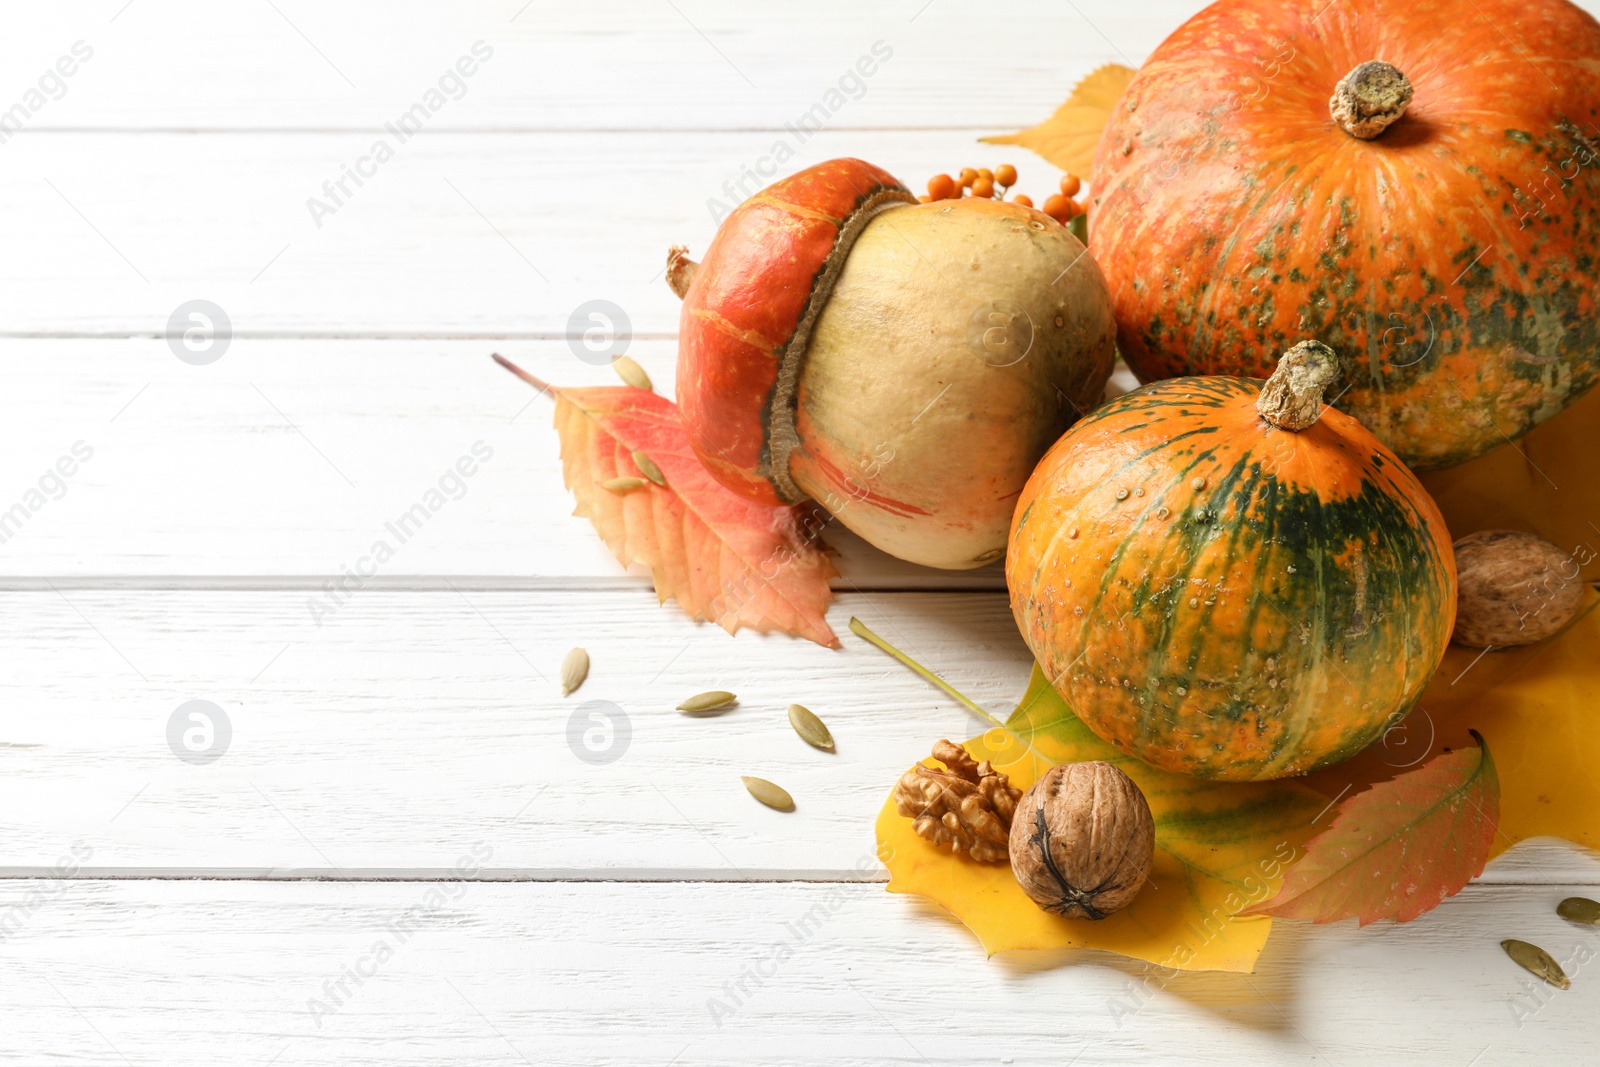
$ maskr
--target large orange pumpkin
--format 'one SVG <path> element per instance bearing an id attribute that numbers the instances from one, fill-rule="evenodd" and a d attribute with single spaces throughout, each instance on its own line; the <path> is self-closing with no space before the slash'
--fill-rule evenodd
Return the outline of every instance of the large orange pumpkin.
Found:
<path id="1" fill-rule="evenodd" d="M 1098 736 L 1154 766 L 1199 777 L 1251 781 L 1300 774 L 1356 754 L 1412 709 L 1439 664 L 1455 622 L 1456 576 L 1451 541 L 1436 506 L 1409 470 L 1352 417 L 1322 406 L 1322 390 L 1336 379 L 1337 356 L 1310 341 L 1291 349 L 1270 381 L 1224 377 L 1169 379 L 1121 396 L 1082 419 L 1045 456 L 1018 500 L 1006 565 L 1013 612 L 1027 644 L 1068 705 Z"/>
<path id="2" fill-rule="evenodd" d="M 1337 402 L 1419 470 L 1459 463 L 1520 435 L 1580 396 L 1600 374 L 1600 327 L 1595 278 L 1600 252 L 1600 23 L 1564 0 L 1364 0 L 1220 0 L 1191 19 L 1156 49 L 1117 105 L 1098 145 L 1090 217 L 1091 247 L 1110 285 L 1123 355 L 1142 381 L 1188 374 L 1267 375 L 1271 356 L 1305 335 L 1320 337 L 1350 360 L 1351 387 Z"/>

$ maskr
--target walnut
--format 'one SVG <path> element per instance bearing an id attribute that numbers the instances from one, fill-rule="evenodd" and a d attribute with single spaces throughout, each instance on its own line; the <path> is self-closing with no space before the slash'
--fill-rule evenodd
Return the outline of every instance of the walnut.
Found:
<path id="1" fill-rule="evenodd" d="M 1011 832 L 1010 848 L 1013 871 L 1024 892 L 1044 910 L 1071 918 L 1101 919 L 1131 903 L 1148 876 L 1154 852 L 1154 826 L 1149 806 L 1141 790 L 1125 773 L 1105 761 L 1088 761 L 1054 766 L 1022 797 Z"/>
<path id="2" fill-rule="evenodd" d="M 905 773 L 895 786 L 894 795 L 899 813 L 914 820 L 915 833 L 941 847 L 948 845 L 954 854 L 964 853 L 978 862 L 1003 862 L 1007 857 L 1007 843 L 1020 790 L 1010 785 L 1007 775 L 995 771 L 987 760 L 977 763 L 962 747 L 942 739 L 934 747 L 931 755 L 948 769 L 942 771 L 918 765 Z"/>
<path id="3" fill-rule="evenodd" d="M 1582 605 L 1586 591 L 1577 561 L 1551 543 L 1528 533 L 1501 530 L 1473 533 L 1455 542 L 1458 577 L 1458 610 L 1452 639 L 1458 644 L 1479 648 L 1525 645 L 1547 638 L 1566 625 Z"/>

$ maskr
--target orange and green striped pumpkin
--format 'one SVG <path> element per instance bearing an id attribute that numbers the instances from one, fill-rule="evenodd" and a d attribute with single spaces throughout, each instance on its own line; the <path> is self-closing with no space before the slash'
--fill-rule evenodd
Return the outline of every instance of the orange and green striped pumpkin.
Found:
<path id="1" fill-rule="evenodd" d="M 1073 711 L 1104 740 L 1156 767 L 1203 778 L 1255 780 L 1302 774 L 1353 756 L 1414 707 L 1443 655 L 1456 615 L 1456 573 L 1451 541 L 1436 505 L 1409 470 L 1356 419 L 1320 403 L 1339 363 L 1332 351 L 1312 341 L 1290 350 L 1269 382 L 1237 377 L 1189 377 L 1157 382 L 1115 399 L 1077 423 L 1047 454 L 1022 492 L 1013 522 L 1006 567 L 1013 613 L 1034 656 Z M 1285 397 L 1302 418 L 1283 416 Z"/>

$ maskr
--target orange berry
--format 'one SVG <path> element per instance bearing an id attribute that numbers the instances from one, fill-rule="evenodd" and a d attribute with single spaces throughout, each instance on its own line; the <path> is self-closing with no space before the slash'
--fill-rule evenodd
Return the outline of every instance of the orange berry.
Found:
<path id="1" fill-rule="evenodd" d="M 952 196 L 956 188 L 954 180 L 947 174 L 941 173 L 929 179 L 927 186 L 929 199 L 944 199 Z"/>
<path id="2" fill-rule="evenodd" d="M 978 176 L 976 171 L 971 168 L 963 168 L 960 172 L 958 182 L 963 187 L 970 187 Z"/>
<path id="3" fill-rule="evenodd" d="M 980 176 L 974 182 L 971 189 L 973 196 L 978 197 L 992 198 L 994 194 L 994 183 L 991 177 Z"/>
<path id="4" fill-rule="evenodd" d="M 927 203 L 931 202 L 933 198 L 928 195 L 919 195 L 917 199 L 918 203 Z"/>
<path id="5" fill-rule="evenodd" d="M 1071 209 L 1068 205 L 1073 202 L 1062 194 L 1052 194 L 1045 201 L 1042 209 L 1044 213 L 1057 220 L 1063 222 L 1071 218 Z"/>
<path id="6" fill-rule="evenodd" d="M 1067 197 L 1075 197 L 1081 189 L 1081 181 L 1078 176 L 1069 173 L 1063 176 L 1060 182 L 1060 188 L 1063 195 Z"/>
<path id="7" fill-rule="evenodd" d="M 1013 197 L 1013 202 L 1029 208 L 1034 206 L 1033 200 L 1029 197 L 1023 194 L 1018 194 Z"/>
<path id="8" fill-rule="evenodd" d="M 987 179 L 993 181 L 994 175 L 992 171 L 987 168 L 979 168 L 977 172 L 977 177 Z"/>
<path id="9" fill-rule="evenodd" d="M 1017 177 L 1017 173 L 1014 167 L 1008 164 L 1004 164 L 994 169 L 994 180 L 999 186 L 1009 187 L 1015 184 Z"/>

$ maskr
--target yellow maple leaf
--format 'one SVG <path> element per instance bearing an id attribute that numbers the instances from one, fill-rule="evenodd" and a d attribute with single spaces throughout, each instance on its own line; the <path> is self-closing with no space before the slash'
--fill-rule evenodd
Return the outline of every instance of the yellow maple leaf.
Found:
<path id="1" fill-rule="evenodd" d="M 1136 73 L 1134 69 L 1117 64 L 1110 64 L 1096 69 L 1080 81 L 1067 99 L 1049 119 L 1034 127 L 1016 133 L 982 138 L 985 143 L 1018 145 L 1029 149 L 1065 171 L 1086 177 L 1090 175 L 1097 144 L 1111 112 Z"/>
<path id="2" fill-rule="evenodd" d="M 1600 480 L 1594 476 L 1594 457 L 1600 453 L 1600 391 L 1598 387 L 1559 415 L 1543 423 L 1513 443 L 1506 444 L 1475 460 L 1442 470 L 1423 472 L 1418 475 L 1440 506 L 1452 538 L 1487 529 L 1517 529 L 1539 534 L 1570 554 L 1586 581 L 1600 581 Z"/>
<path id="3" fill-rule="evenodd" d="M 1093 734 L 1068 708 L 1036 666 L 1026 694 L 1006 725 L 965 743 L 976 760 L 988 759 L 1024 790 L 1054 763 L 1096 759 L 1111 762 L 1134 779 L 1148 799 L 1156 825 L 1156 850 L 1148 883 L 1129 907 L 1101 921 L 1071 920 L 1045 912 L 1024 895 L 1006 864 L 976 864 L 944 852 L 915 834 L 911 820 L 898 814 L 892 797 L 881 810 L 876 825 L 880 856 L 891 873 L 888 891 L 921 895 L 943 905 L 978 936 L 986 951 L 1076 947 L 1104 949 L 1174 969 L 1250 970 L 1270 931 L 1270 919 L 1237 913 L 1273 894 L 1302 843 L 1320 828 L 1317 817 L 1328 808 L 1328 799 L 1297 782 L 1217 783 L 1162 772 L 1119 752 Z"/>

